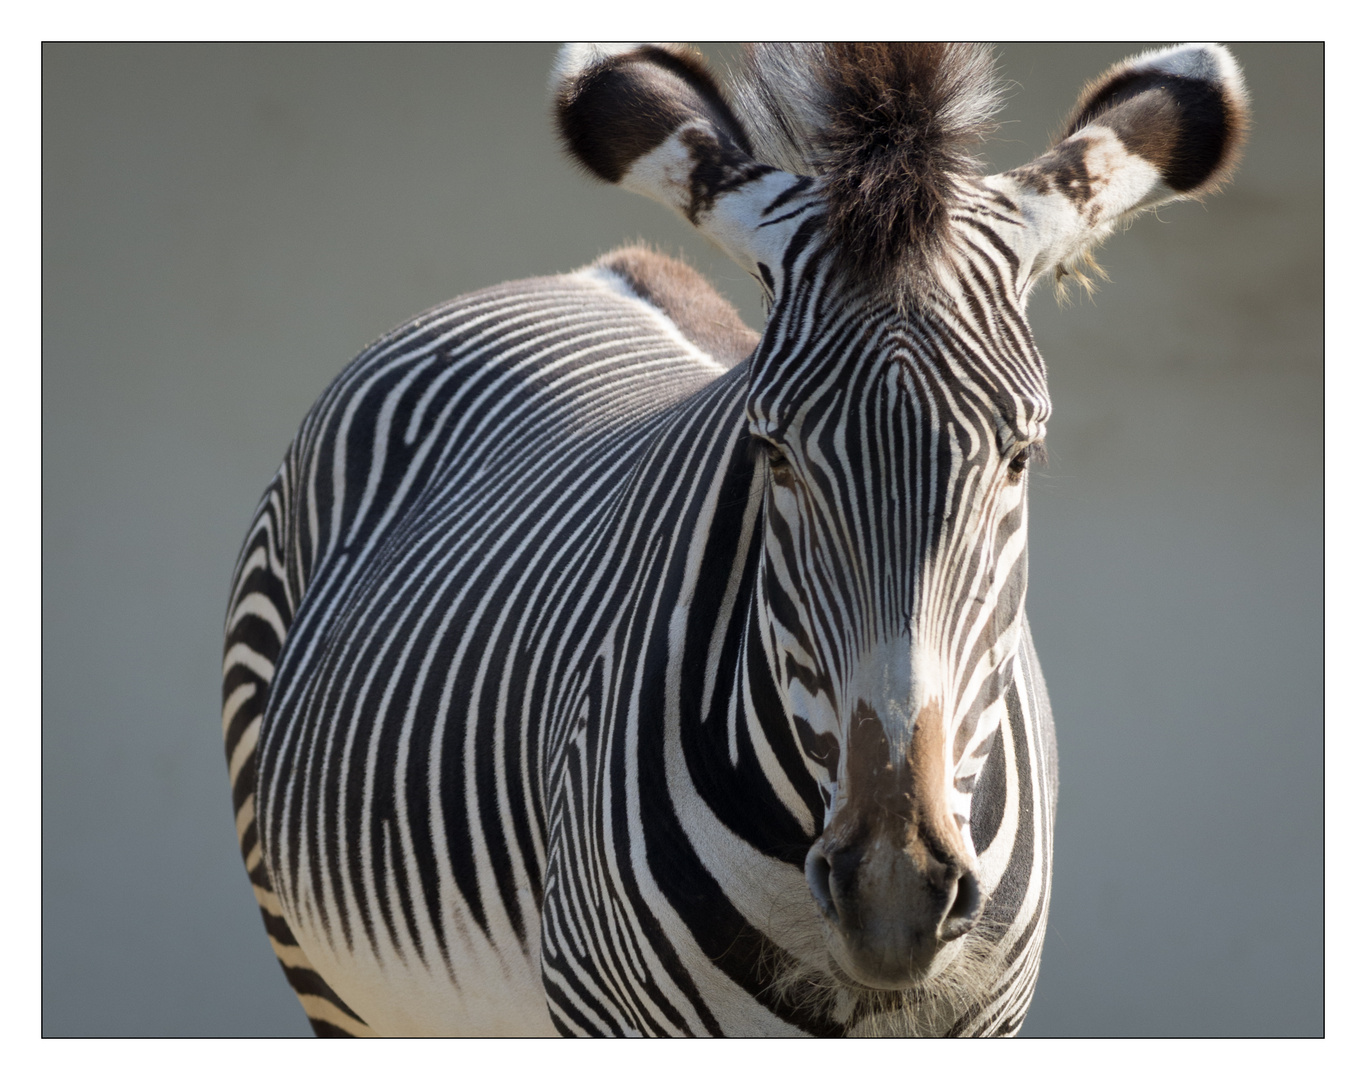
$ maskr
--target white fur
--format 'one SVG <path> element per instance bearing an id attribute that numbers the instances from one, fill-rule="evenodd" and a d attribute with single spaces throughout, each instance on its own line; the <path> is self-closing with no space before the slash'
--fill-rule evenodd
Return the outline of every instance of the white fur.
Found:
<path id="1" fill-rule="evenodd" d="M 675 43 L 657 42 L 623 42 L 619 43 L 579 42 L 565 44 L 560 49 L 552 66 L 550 81 L 552 91 L 564 83 L 576 79 L 589 69 L 612 57 L 630 52 L 644 45 L 651 45 L 680 55 L 689 52 L 686 46 Z"/>
<path id="2" fill-rule="evenodd" d="M 588 69 L 613 56 L 628 52 L 642 44 L 637 42 L 619 43 L 605 43 L 579 42 L 563 44 L 556 57 L 551 72 L 552 87 L 575 79 Z"/>
<path id="3" fill-rule="evenodd" d="M 709 213 L 701 215 L 696 226 L 741 266 L 752 273 L 758 262 L 766 262 L 776 271 L 792 230 L 799 222 L 795 219 L 762 229 L 762 209 L 794 180 L 788 173 L 774 171 L 719 196 Z M 689 130 L 712 130 L 709 121 L 698 120 L 684 125 L 655 149 L 638 159 L 620 182 L 621 187 L 655 200 L 681 213 L 685 213 L 690 197 L 690 179 L 696 163 L 680 136 Z"/>
<path id="4" fill-rule="evenodd" d="M 1240 67 L 1229 51 L 1221 45 L 1210 43 L 1188 43 L 1160 49 L 1151 50 L 1130 59 L 1118 67 L 1130 67 L 1141 70 L 1150 68 L 1217 84 L 1240 106 L 1247 104 L 1247 94 Z"/>

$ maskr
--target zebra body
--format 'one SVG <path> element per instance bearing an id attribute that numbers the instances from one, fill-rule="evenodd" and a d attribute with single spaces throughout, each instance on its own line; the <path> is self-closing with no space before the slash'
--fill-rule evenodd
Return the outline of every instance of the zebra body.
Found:
<path id="1" fill-rule="evenodd" d="M 1085 247 L 1084 232 L 1131 210 L 1141 178 L 1100 183 L 1098 157 L 1080 197 L 1075 143 L 1004 176 L 933 175 L 945 213 L 913 224 L 920 254 L 883 279 L 835 242 L 860 223 L 840 220 L 833 184 L 759 163 L 725 100 L 686 53 L 650 48 L 564 54 L 559 118 L 569 146 L 592 171 L 674 205 L 754 271 L 773 304 L 762 339 L 687 267 L 638 248 L 615 253 L 578 273 L 509 284 L 454 300 L 387 336 L 348 366 L 310 412 L 259 507 L 235 572 L 225 648 L 224 731 L 243 853 L 275 949 L 318 1032 L 330 1034 L 1010 1034 L 1019 1028 L 1034 989 L 1048 905 L 1057 778 L 1052 719 L 1024 614 L 1025 463 L 1048 417 L 1043 368 L 1022 314 L 1031 284 Z M 943 98 L 937 116 L 972 110 L 940 84 L 973 79 L 978 53 L 893 59 Z M 762 59 L 742 103 L 791 88 L 798 52 Z M 603 143 L 619 108 L 654 106 L 651 138 Z M 1077 128 L 1115 169 L 1126 159 L 1080 116 Z"/>

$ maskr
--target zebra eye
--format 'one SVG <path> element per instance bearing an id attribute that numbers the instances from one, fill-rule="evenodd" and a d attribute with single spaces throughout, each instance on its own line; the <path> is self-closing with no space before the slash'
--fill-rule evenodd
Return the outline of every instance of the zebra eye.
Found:
<path id="1" fill-rule="evenodd" d="M 1017 483 L 1023 476 L 1033 451 L 1033 447 L 1029 446 L 1022 450 L 1013 457 L 1008 466 L 1008 478 L 1010 483 Z"/>
<path id="2" fill-rule="evenodd" d="M 776 484 L 789 487 L 793 478 L 790 464 L 782 449 L 773 443 L 765 443 L 764 451 L 771 479 Z"/>

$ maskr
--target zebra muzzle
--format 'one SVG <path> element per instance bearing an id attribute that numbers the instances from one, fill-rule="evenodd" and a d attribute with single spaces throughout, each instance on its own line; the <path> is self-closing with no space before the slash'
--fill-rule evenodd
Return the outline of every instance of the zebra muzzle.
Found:
<path id="1" fill-rule="evenodd" d="M 805 864 L 806 880 L 824 922 L 829 950 L 845 974 L 864 986 L 881 989 L 905 989 L 937 974 L 956 951 L 948 947 L 974 927 L 983 904 L 976 875 L 956 857 L 935 858 L 920 844 L 905 850 L 881 839 L 865 844 L 832 842 L 823 837 L 810 848 Z"/>
<path id="2" fill-rule="evenodd" d="M 958 950 L 950 947 L 975 926 L 983 904 L 975 870 L 975 856 L 956 824 L 947 800 L 942 715 L 936 702 L 920 710 L 907 751 L 893 755 L 877 712 L 861 700 L 851 726 L 846 796 L 804 862 L 806 880 L 823 919 L 828 949 L 845 974 L 869 988 L 896 989 L 911 987 L 938 973 Z"/>

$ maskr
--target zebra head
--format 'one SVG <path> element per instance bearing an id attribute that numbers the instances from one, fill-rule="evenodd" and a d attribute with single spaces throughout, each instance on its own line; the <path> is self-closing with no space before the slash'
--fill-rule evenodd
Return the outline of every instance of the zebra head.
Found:
<path id="1" fill-rule="evenodd" d="M 1057 144 L 1033 162 L 1003 175 L 980 176 L 970 153 L 998 106 L 990 53 L 972 46 L 809 46 L 754 48 L 729 99 L 694 54 L 674 46 L 571 47 L 561 54 L 555 107 L 570 152 L 595 175 L 673 206 L 755 276 L 771 303 L 763 337 L 749 363 L 746 417 L 763 491 L 763 549 L 755 599 L 768 671 L 827 813 L 804 863 L 829 952 L 843 974 L 862 986 L 894 990 L 924 984 L 952 963 L 986 905 L 971 828 L 974 788 L 1004 718 L 1024 628 L 1026 476 L 1043 440 L 1050 409 L 1044 369 L 1023 315 L 1029 289 L 1043 276 L 1067 274 L 1108 233 L 1138 211 L 1212 191 L 1232 170 L 1246 121 L 1245 97 L 1235 61 L 1219 46 L 1180 46 L 1121 63 L 1085 89 Z"/>

